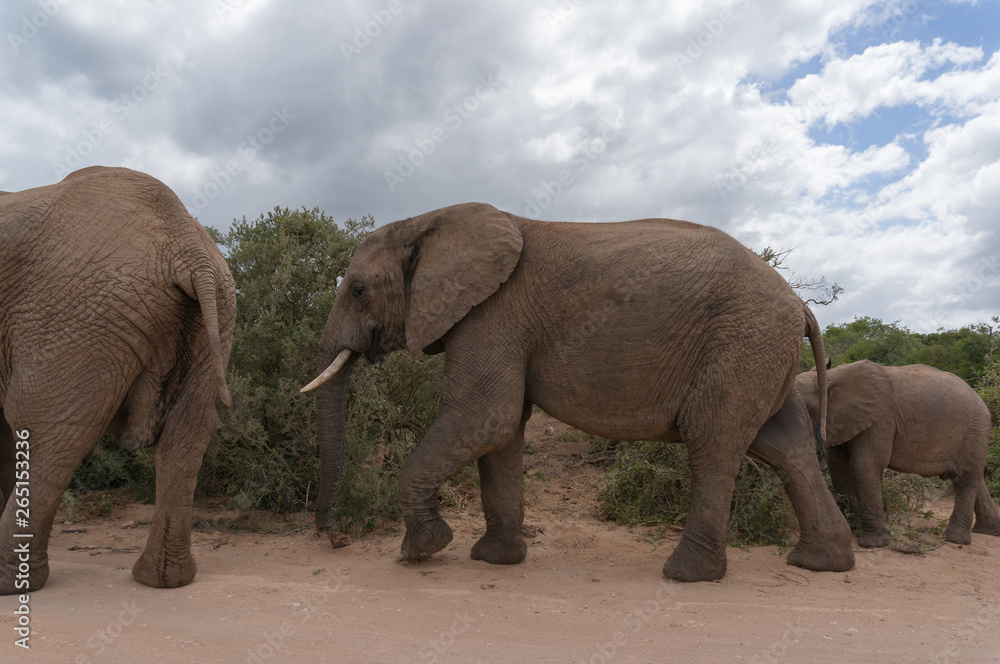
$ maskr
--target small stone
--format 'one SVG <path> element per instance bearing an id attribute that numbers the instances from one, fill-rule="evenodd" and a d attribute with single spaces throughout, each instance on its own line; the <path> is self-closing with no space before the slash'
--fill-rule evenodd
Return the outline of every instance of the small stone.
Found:
<path id="1" fill-rule="evenodd" d="M 351 544 L 351 538 L 347 535 L 338 531 L 330 533 L 330 540 L 332 548 L 336 549 L 345 547 Z"/>

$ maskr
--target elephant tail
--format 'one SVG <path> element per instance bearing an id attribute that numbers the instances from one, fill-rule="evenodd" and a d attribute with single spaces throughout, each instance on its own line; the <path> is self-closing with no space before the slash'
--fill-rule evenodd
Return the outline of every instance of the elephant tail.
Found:
<path id="1" fill-rule="evenodd" d="M 215 380 L 219 398 L 228 407 L 233 407 L 233 401 L 226 382 L 226 367 L 223 357 L 217 299 L 217 280 L 213 269 L 201 269 L 194 273 L 191 277 L 196 299 L 199 303 L 208 339 L 215 375 Z"/>
<path id="2" fill-rule="evenodd" d="M 814 315 L 808 307 L 803 303 L 807 324 L 805 334 L 809 340 L 816 365 L 819 406 L 818 420 L 815 431 L 817 447 L 822 451 L 826 438 L 827 410 L 828 395 L 827 390 L 827 360 L 823 338 L 818 324 Z"/>

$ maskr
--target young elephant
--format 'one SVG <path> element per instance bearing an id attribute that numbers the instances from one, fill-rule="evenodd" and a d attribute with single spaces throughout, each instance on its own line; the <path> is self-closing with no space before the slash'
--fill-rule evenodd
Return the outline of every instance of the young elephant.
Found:
<path id="1" fill-rule="evenodd" d="M 978 394 L 956 375 L 923 365 L 883 367 L 866 359 L 834 368 L 828 372 L 828 407 L 826 452 L 829 470 L 835 489 L 848 497 L 863 526 L 858 543 L 864 547 L 884 547 L 890 540 L 883 508 L 881 479 L 885 469 L 950 479 L 954 485 L 955 503 L 944 537 L 949 541 L 961 544 L 971 543 L 971 531 L 1000 537 L 1000 511 L 991 498 L 983 478 L 991 425 L 989 412 Z M 797 377 L 796 388 L 807 405 L 812 421 L 816 421 L 818 410 L 816 372 L 804 372 Z"/>

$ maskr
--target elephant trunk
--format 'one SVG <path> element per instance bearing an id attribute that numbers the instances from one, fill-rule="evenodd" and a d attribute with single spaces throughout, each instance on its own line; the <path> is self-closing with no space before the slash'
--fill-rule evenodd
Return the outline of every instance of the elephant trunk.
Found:
<path id="1" fill-rule="evenodd" d="M 341 369 L 318 388 L 317 399 L 318 434 L 318 445 L 320 460 L 320 482 L 316 505 L 316 526 L 321 533 L 333 528 L 333 521 L 330 515 L 330 510 L 343 478 L 345 464 L 346 408 L 349 379 L 357 355 L 352 354 L 345 358 Z M 326 364 L 321 357 L 320 365 L 322 369 Z"/>

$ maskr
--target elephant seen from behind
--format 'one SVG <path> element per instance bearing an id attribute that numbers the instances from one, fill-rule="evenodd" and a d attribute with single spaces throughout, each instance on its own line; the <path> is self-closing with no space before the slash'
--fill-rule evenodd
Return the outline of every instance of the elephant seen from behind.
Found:
<path id="1" fill-rule="evenodd" d="M 316 518 L 320 531 L 334 527 L 329 511 L 343 475 L 347 387 L 351 368 L 359 354 L 374 362 L 394 350 L 446 352 L 445 387 L 438 416 L 401 469 L 399 495 L 406 528 L 402 556 L 415 561 L 445 548 L 453 534 L 437 510 L 437 488 L 466 465 L 477 461 L 487 530 L 473 548 L 471 557 L 493 563 L 517 563 L 524 559 L 522 461 L 523 431 L 534 404 L 564 422 L 595 435 L 624 440 L 651 439 L 687 445 L 692 475 L 691 511 L 681 541 L 664 566 L 665 576 L 682 581 L 714 580 L 724 576 L 730 502 L 741 459 L 749 449 L 776 466 L 786 479 L 803 533 L 787 562 L 816 570 L 849 570 L 854 564 L 849 527 L 822 481 L 816 454 L 793 454 L 785 446 L 754 442 L 760 428 L 781 407 L 794 383 L 803 335 L 811 338 L 818 363 L 825 361 L 816 319 L 783 278 L 757 256 L 718 229 L 681 221 L 655 219 L 618 223 L 542 222 L 514 216 L 485 204 L 467 203 L 446 208 L 378 228 L 360 244 L 341 283 L 321 341 L 317 380 L 303 390 L 319 387 L 317 399 L 321 468 Z M 810 452 L 815 444 L 811 432 L 799 446 Z"/>
<path id="2" fill-rule="evenodd" d="M 134 578 L 149 586 L 174 587 L 189 583 L 197 570 L 189 549 L 195 479 L 217 419 L 217 405 L 232 405 L 225 375 L 234 330 L 236 290 L 225 260 L 215 244 L 169 188 L 151 176 L 125 169 L 93 167 L 74 172 L 57 184 L 0 196 L 0 485 L 5 505 L 0 523 L 0 595 L 41 589 L 49 575 L 47 545 L 56 510 L 76 468 L 103 433 L 112 433 L 126 449 L 153 446 L 155 465 L 155 510 L 144 552 L 132 568 Z"/>
<path id="3" fill-rule="evenodd" d="M 860 546 L 881 548 L 891 541 L 882 501 L 882 480 L 884 469 L 952 480 L 955 495 L 954 508 L 944 534 L 946 540 L 961 544 L 971 543 L 971 532 L 1000 536 L 1000 512 L 983 480 L 991 427 L 990 413 L 979 395 L 955 374 L 924 365 L 881 366 L 867 359 L 835 367 L 828 372 L 827 432 L 825 453 L 834 489 L 848 498 L 861 523 Z M 795 386 L 813 421 L 819 417 L 820 397 L 815 370 L 798 375 Z"/>

